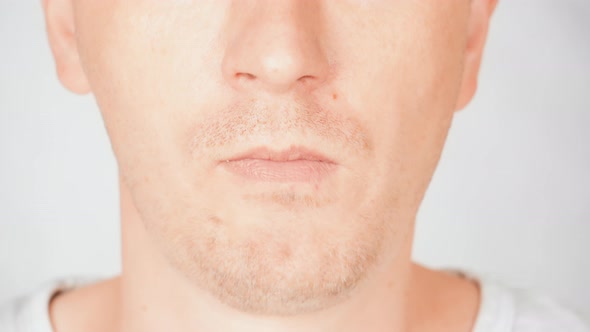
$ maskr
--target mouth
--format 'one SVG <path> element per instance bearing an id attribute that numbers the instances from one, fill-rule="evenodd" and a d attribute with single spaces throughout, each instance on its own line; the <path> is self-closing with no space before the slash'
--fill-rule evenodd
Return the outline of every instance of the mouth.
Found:
<path id="1" fill-rule="evenodd" d="M 320 153 L 311 149 L 303 147 L 293 146 L 288 149 L 279 151 L 270 149 L 266 147 L 261 147 L 255 148 L 237 156 L 218 162 L 221 166 L 231 173 L 242 178 L 253 181 L 266 182 L 302 182 L 317 183 L 336 171 L 338 164 L 331 159 Z"/>

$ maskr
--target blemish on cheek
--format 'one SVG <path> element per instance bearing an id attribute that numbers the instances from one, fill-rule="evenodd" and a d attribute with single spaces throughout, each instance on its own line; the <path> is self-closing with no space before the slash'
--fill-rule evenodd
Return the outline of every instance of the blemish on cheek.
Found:
<path id="1" fill-rule="evenodd" d="M 332 96 L 333 100 L 337 100 L 338 98 L 338 94 L 334 93 L 333 94 Z"/>

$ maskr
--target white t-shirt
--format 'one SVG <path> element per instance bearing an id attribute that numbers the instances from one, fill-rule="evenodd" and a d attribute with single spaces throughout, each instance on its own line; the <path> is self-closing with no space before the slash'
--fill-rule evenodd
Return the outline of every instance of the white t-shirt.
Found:
<path id="1" fill-rule="evenodd" d="M 513 289 L 494 281 L 478 277 L 481 291 L 481 301 L 478 315 L 473 332 L 590 332 L 590 328 L 577 316 L 572 312 L 558 305 L 550 299 L 536 295 L 526 291 Z M 52 296 L 58 292 L 72 289 L 87 284 L 93 280 L 76 278 L 78 279 L 64 279 L 44 285 L 36 291 L 6 304 L 0 307 L 0 332 L 52 332 L 48 311 L 48 303 Z"/>

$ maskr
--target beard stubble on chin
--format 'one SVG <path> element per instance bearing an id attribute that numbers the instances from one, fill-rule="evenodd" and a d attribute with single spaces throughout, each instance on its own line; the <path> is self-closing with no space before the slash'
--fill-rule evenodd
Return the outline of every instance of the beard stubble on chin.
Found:
<path id="1" fill-rule="evenodd" d="M 342 209 L 350 208 L 334 197 L 322 198 L 290 192 L 270 192 L 250 196 L 251 200 L 266 200 L 288 209 L 296 205 L 297 214 L 242 225 L 239 220 L 224 220 L 218 213 L 205 208 L 197 212 L 188 200 L 175 206 L 178 212 L 183 204 L 190 215 L 158 213 L 164 219 L 146 223 L 148 231 L 157 233 L 173 266 L 198 287 L 232 308 L 252 314 L 284 316 L 302 314 L 325 309 L 346 299 L 357 285 L 378 262 L 389 233 L 388 220 L 381 206 L 386 200 L 374 196 L 357 205 L 357 210 L 339 212 L 334 220 L 300 220 L 296 219 L 319 215 L 306 212 L 341 204 Z M 372 154 L 372 144 L 367 131 L 358 120 L 325 110 L 312 103 L 300 103 L 277 110 L 259 104 L 251 103 L 232 106 L 191 128 L 187 136 L 192 158 L 215 154 L 216 150 L 264 133 L 294 133 L 342 147 L 343 152 L 356 158 L 366 158 Z M 144 221 L 155 220 L 138 209 Z M 241 226 L 237 232 L 235 225 Z"/>

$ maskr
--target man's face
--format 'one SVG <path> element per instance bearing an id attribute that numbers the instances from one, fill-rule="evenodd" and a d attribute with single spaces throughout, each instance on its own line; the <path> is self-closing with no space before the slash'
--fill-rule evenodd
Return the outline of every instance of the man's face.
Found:
<path id="1" fill-rule="evenodd" d="M 77 47 L 86 78 L 102 112 L 123 179 L 149 233 L 172 265 L 192 282 L 229 305 L 248 312 L 290 314 L 320 309 L 342 300 L 362 280 L 410 241 L 415 214 L 437 163 L 462 87 L 471 0 L 345 0 L 329 1 L 307 0 L 195 0 L 78 0 L 73 2 Z M 322 161 L 303 160 L 279 163 L 258 160 L 232 161 L 260 146 L 275 151 L 303 148 L 321 155 Z M 314 159 L 304 155 L 290 155 L 291 159 Z"/>

